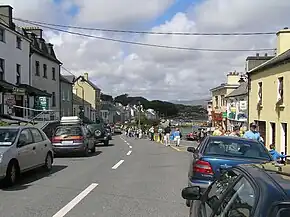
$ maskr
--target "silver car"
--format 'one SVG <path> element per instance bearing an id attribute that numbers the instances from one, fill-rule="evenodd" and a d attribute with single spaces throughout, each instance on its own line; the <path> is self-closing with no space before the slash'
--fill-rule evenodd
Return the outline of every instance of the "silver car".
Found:
<path id="1" fill-rule="evenodd" d="M 7 127 L 0 127 L 0 178 L 5 180 L 5 184 L 10 186 L 14 184 L 21 173 L 30 170 L 34 169 L 38 167 L 43 167 L 47 170 L 51 170 L 53 162 L 53 153 L 52 146 L 51 142 L 43 131 L 37 128 L 28 126 L 9 126 Z"/>

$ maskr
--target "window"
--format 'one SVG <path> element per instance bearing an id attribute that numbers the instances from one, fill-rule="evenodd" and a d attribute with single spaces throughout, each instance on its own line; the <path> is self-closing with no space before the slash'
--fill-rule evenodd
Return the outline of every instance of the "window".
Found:
<path id="1" fill-rule="evenodd" d="M 43 140 L 43 138 L 41 134 L 38 129 L 32 129 L 34 128 L 30 129 L 32 134 L 34 138 L 34 142 L 39 143 L 37 142 L 42 142 Z"/>
<path id="2" fill-rule="evenodd" d="M 19 139 L 20 140 L 25 142 L 25 144 L 29 144 L 33 143 L 33 138 L 30 130 L 26 129 L 22 130 L 20 134 Z"/>
<path id="3" fill-rule="evenodd" d="M 68 90 L 67 95 L 67 101 L 70 101 L 70 98 L 71 92 L 72 91 Z"/>
<path id="4" fill-rule="evenodd" d="M 220 105 L 219 104 L 218 96 L 215 96 L 215 106 L 216 108 Z"/>
<path id="5" fill-rule="evenodd" d="M 0 29 L 0 40 L 1 42 L 5 42 L 5 30 L 1 28 Z"/>
<path id="6" fill-rule="evenodd" d="M 52 92 L 52 107 L 55 107 L 56 105 L 56 99 L 55 92 Z"/>
<path id="7" fill-rule="evenodd" d="M 272 122 L 270 123 L 271 129 L 271 144 L 275 144 L 276 138 L 276 124 Z"/>
<path id="8" fill-rule="evenodd" d="M 239 174 L 233 170 L 229 170 L 231 171 L 226 172 L 221 176 L 219 180 L 215 181 L 207 190 L 202 197 L 200 206 L 198 209 L 198 217 L 210 217 L 216 204 L 218 204 L 229 186 L 234 182 L 235 182 Z"/>
<path id="9" fill-rule="evenodd" d="M 4 80 L 5 76 L 5 60 L 0 58 L 0 80 Z"/>
<path id="10" fill-rule="evenodd" d="M 47 65 L 45 64 L 43 64 L 43 77 L 46 78 L 47 78 Z"/>
<path id="11" fill-rule="evenodd" d="M 242 178 L 231 190 L 226 196 L 223 201 L 220 205 L 215 216 L 216 217 L 233 216 L 237 216 L 250 217 L 253 208 L 255 203 L 256 198 L 257 200 L 255 193 L 254 195 L 254 190 L 250 183 L 244 178 Z"/>
<path id="12" fill-rule="evenodd" d="M 65 91 L 62 91 L 62 100 L 65 101 L 66 99 L 65 95 Z"/>
<path id="13" fill-rule="evenodd" d="M 39 61 L 36 61 L 35 63 L 35 67 L 36 69 L 35 74 L 36 76 L 40 76 L 40 65 Z"/>
<path id="14" fill-rule="evenodd" d="M 16 47 L 19 49 L 23 48 L 22 47 L 22 41 L 21 37 L 17 36 L 16 39 Z"/>
<path id="15" fill-rule="evenodd" d="M 221 95 L 221 106 L 225 106 L 225 96 L 223 95 Z"/>
<path id="16" fill-rule="evenodd" d="M 283 77 L 279 77 L 281 78 L 278 78 L 277 93 L 277 102 L 279 103 L 283 103 L 283 96 L 284 92 L 283 85 Z"/>
<path id="17" fill-rule="evenodd" d="M 56 72 L 54 66 L 52 69 L 52 80 L 56 80 Z"/>
<path id="18" fill-rule="evenodd" d="M 21 65 L 20 64 L 16 64 L 16 83 L 18 86 L 21 82 Z"/>
<path id="19" fill-rule="evenodd" d="M 262 99 L 263 99 L 262 95 L 262 91 L 263 85 L 262 87 L 262 82 L 259 82 L 258 85 L 258 104 L 262 104 Z"/>

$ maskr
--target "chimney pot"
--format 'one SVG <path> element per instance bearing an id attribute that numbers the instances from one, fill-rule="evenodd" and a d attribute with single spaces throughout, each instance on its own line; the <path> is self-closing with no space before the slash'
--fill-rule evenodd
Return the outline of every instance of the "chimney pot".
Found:
<path id="1" fill-rule="evenodd" d="M 259 57 L 259 53 L 256 53 L 256 56 Z"/>
<path id="2" fill-rule="evenodd" d="M 285 30 L 290 28 L 288 28 L 288 27 L 284 27 Z"/>
<path id="3" fill-rule="evenodd" d="M 84 77 L 87 81 L 88 79 L 88 73 L 84 73 Z"/>
<path id="4" fill-rule="evenodd" d="M 265 53 L 265 57 L 269 56 L 267 55 L 269 54 Z"/>

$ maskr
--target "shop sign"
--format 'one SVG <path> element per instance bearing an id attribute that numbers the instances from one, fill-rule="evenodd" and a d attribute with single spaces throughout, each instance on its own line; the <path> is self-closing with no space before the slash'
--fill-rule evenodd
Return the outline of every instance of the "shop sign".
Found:
<path id="1" fill-rule="evenodd" d="M 227 112 L 223 112 L 222 115 L 223 118 L 227 118 Z"/>
<path id="2" fill-rule="evenodd" d="M 39 97 L 39 104 L 41 109 L 44 110 L 48 110 L 48 101 L 47 97 Z"/>
<path id="3" fill-rule="evenodd" d="M 26 90 L 23 88 L 18 88 L 14 87 L 13 90 L 13 94 L 16 95 L 25 95 Z"/>
<path id="4" fill-rule="evenodd" d="M 247 101 L 240 101 L 239 105 L 240 103 L 240 110 L 243 111 L 247 110 Z"/>

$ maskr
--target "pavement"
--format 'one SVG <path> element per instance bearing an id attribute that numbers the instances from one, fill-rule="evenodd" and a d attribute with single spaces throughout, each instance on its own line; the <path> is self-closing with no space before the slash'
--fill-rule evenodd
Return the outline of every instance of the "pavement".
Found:
<path id="1" fill-rule="evenodd" d="M 189 209 L 185 206 L 185 202 L 181 197 L 181 189 L 187 186 L 187 173 L 190 154 L 151 141 L 128 138 L 124 136 L 115 136 L 109 147 L 98 147 L 98 152 L 89 157 L 68 156 L 55 159 L 54 166 L 52 172 L 46 173 L 41 170 L 33 171 L 23 175 L 18 185 L 8 189 L 0 188 L 0 217 L 91 217 L 95 216 L 102 217 L 187 217 Z M 186 144 L 182 142 L 182 147 L 176 147 L 181 150 Z"/>

